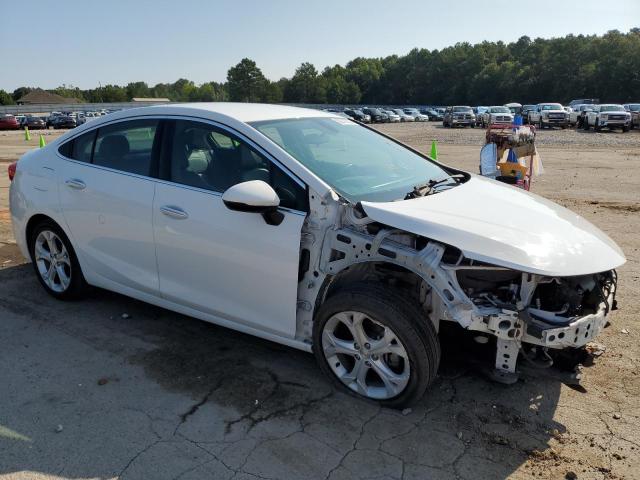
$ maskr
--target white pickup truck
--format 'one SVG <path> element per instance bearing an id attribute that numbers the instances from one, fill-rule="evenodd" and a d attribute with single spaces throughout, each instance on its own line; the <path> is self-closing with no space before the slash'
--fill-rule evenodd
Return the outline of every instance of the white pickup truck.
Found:
<path id="1" fill-rule="evenodd" d="M 528 112 L 528 123 L 535 125 L 541 129 L 546 127 L 559 126 L 564 129 L 569 125 L 569 113 L 565 111 L 562 105 L 557 103 L 539 103 L 535 109 Z"/>
<path id="2" fill-rule="evenodd" d="M 572 110 L 570 113 L 569 122 L 570 126 L 579 128 L 583 128 L 584 120 L 588 111 L 592 110 L 595 106 L 591 104 L 580 104 L 572 106 Z"/>
<path id="3" fill-rule="evenodd" d="M 631 125 L 631 114 L 625 110 L 623 106 L 618 104 L 603 104 L 595 106 L 593 110 L 587 112 L 584 124 L 584 129 L 588 130 L 592 127 L 597 131 L 603 128 L 607 128 L 611 130 L 619 128 L 624 132 L 628 132 Z"/>

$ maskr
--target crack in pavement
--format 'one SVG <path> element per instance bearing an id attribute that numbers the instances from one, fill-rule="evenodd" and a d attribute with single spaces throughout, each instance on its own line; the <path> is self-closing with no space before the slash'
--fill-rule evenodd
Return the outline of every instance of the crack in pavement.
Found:
<path id="1" fill-rule="evenodd" d="M 210 389 L 204 396 L 202 399 L 193 405 L 192 405 L 190 409 L 184 413 L 180 415 L 180 424 L 176 428 L 176 432 L 180 425 L 185 423 L 188 418 L 196 413 L 200 407 L 204 405 L 209 399 L 222 385 L 226 377 L 222 377 L 224 378 L 219 379 L 215 386 Z"/>

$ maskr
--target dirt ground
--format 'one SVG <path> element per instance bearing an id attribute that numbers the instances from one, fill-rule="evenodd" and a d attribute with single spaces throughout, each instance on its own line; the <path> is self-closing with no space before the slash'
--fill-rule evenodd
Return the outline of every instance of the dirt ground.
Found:
<path id="1" fill-rule="evenodd" d="M 582 386 L 570 387 L 557 380 L 527 373 L 512 387 L 489 382 L 477 368 L 491 351 L 446 336 L 442 339 L 444 352 L 439 378 L 420 404 L 404 413 L 381 408 L 336 392 L 321 375 L 310 355 L 188 318 L 111 293 L 96 290 L 88 300 L 72 303 L 56 302 L 46 295 L 15 248 L 9 223 L 6 166 L 28 148 L 37 147 L 37 135 L 25 143 L 19 132 L 0 132 L 0 450 L 0 478 L 15 479 L 146 478 L 179 478 L 458 479 L 519 478 L 640 479 L 640 326 L 637 315 L 640 304 L 640 132 L 606 133 L 546 130 L 539 133 L 537 144 L 545 166 L 545 175 L 535 179 L 532 190 L 577 212 L 609 234 L 623 249 L 629 261 L 619 271 L 618 309 L 598 340 L 607 351 L 584 368 Z M 429 151 L 432 139 L 438 141 L 439 161 L 476 173 L 483 134 L 480 130 L 445 129 L 435 124 L 396 124 L 376 127 L 423 151 Z M 59 133 L 48 131 L 48 141 Z"/>

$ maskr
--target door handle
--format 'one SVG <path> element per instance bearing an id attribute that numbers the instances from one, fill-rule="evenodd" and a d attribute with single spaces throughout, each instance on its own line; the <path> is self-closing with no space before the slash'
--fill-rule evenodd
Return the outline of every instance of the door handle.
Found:
<path id="1" fill-rule="evenodd" d="M 86 188 L 86 184 L 82 181 L 78 179 L 69 179 L 65 181 L 65 183 L 68 187 L 80 190 L 82 190 Z"/>
<path id="2" fill-rule="evenodd" d="M 180 208 L 175 206 L 163 206 L 159 208 L 163 214 L 172 218 L 179 219 L 184 219 L 188 218 L 188 214 Z"/>

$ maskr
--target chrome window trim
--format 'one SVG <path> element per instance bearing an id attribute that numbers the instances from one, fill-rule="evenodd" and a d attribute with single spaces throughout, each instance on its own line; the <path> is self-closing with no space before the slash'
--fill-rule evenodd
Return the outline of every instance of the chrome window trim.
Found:
<path id="1" fill-rule="evenodd" d="M 60 159 L 80 165 L 86 166 L 136 178 L 181 188 L 220 197 L 225 193 L 204 189 L 146 175 L 142 175 L 115 169 L 66 157 L 59 152 L 60 147 L 70 141 L 84 134 L 95 131 L 102 127 L 124 122 L 138 120 L 180 120 L 197 121 L 203 123 L 209 124 L 230 133 L 245 142 L 281 169 L 283 173 L 287 175 L 302 188 L 307 192 L 307 185 L 294 174 L 271 154 L 247 137 L 236 130 L 226 125 L 216 121 L 200 117 L 184 115 L 170 115 L 160 114 L 156 115 L 141 115 L 117 119 L 101 123 L 93 128 L 86 129 L 72 136 L 56 148 L 55 153 Z M 278 207 L 278 209 L 298 215 L 306 216 L 309 212 L 283 207 Z"/>
<path id="2" fill-rule="evenodd" d="M 62 159 L 74 161 L 84 164 L 88 162 L 81 162 L 64 156 L 59 153 L 59 148 L 63 145 L 86 133 L 96 130 L 102 127 L 108 126 L 113 124 L 136 120 L 181 120 L 196 121 L 214 126 L 230 133 L 245 142 L 275 164 L 302 188 L 307 189 L 306 183 L 300 179 L 276 158 L 270 153 L 243 134 L 225 124 L 212 120 L 200 117 L 185 115 L 175 115 L 157 114 L 155 115 L 139 115 L 102 122 L 93 128 L 86 129 L 72 136 L 56 148 L 56 154 Z M 113 169 L 109 170 L 125 173 L 129 173 Z"/>

